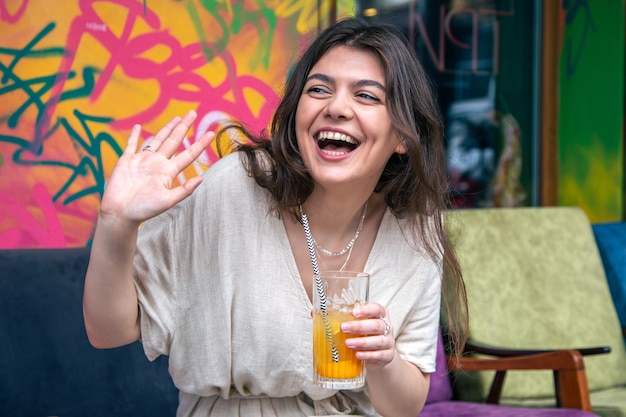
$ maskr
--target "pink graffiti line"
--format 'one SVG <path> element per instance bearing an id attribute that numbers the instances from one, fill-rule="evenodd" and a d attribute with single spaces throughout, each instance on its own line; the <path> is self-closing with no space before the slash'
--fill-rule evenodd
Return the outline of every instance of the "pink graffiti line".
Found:
<path id="1" fill-rule="evenodd" d="M 0 248 L 3 249 L 21 247 L 66 247 L 67 243 L 63 230 L 55 209 L 51 196 L 43 184 L 39 183 L 33 187 L 32 194 L 34 198 L 36 207 L 38 207 L 43 217 L 43 224 L 40 224 L 38 219 L 34 218 L 24 206 L 23 202 L 16 200 L 11 192 L 5 192 L 0 197 L 4 208 L 0 214 L 4 217 L 5 214 L 15 220 L 19 226 L 11 228 L 0 234 Z"/>
<path id="2" fill-rule="evenodd" d="M 156 80 L 159 85 L 158 99 L 151 103 L 148 108 L 142 109 L 127 117 L 116 120 L 113 127 L 121 129 L 129 128 L 136 123 L 142 123 L 157 118 L 173 100 L 192 103 L 210 103 L 207 107 L 224 111 L 257 127 L 267 125 L 270 111 L 264 107 L 258 116 L 253 115 L 246 102 L 243 93 L 243 88 L 253 88 L 269 103 L 275 104 L 275 92 L 268 86 L 260 81 L 253 81 L 243 78 L 238 78 L 235 60 L 228 52 L 224 51 L 214 59 L 222 59 L 227 69 L 227 78 L 219 85 L 214 87 L 205 79 L 194 71 L 206 65 L 206 59 L 200 41 L 184 46 L 166 30 L 157 30 L 160 26 L 160 19 L 152 12 L 145 12 L 138 3 L 132 4 L 125 2 L 128 11 L 121 36 L 117 37 L 109 30 L 99 30 L 88 33 L 95 39 L 110 53 L 110 58 L 95 84 L 90 100 L 96 100 L 108 83 L 115 68 L 120 68 L 128 77 L 138 80 Z M 88 26 L 108 27 L 93 10 L 94 0 L 80 0 L 82 14 L 72 22 L 67 42 L 68 50 L 75 51 Z M 167 58 L 157 62 L 141 56 L 147 51 L 158 46 L 168 51 Z M 131 37 L 131 32 L 138 18 L 144 20 L 155 30 Z M 59 70 L 59 74 L 68 74 L 75 56 L 71 55 L 64 58 Z M 58 98 L 63 90 L 65 75 L 56 78 L 53 96 Z M 52 111 L 55 103 L 52 99 L 47 110 Z M 234 103 L 226 97 L 230 95 L 236 98 Z M 110 2 L 121 4 L 120 0 Z"/>
<path id="3" fill-rule="evenodd" d="M 17 1 L 13 0 L 0 0 L 0 21 L 6 22 L 10 24 L 16 23 L 21 17 L 25 11 L 28 5 L 28 0 L 23 0 L 13 15 L 9 10 L 8 5 L 9 1 L 14 7 Z"/>
<path id="4" fill-rule="evenodd" d="M 185 53 L 181 54 L 178 61 L 182 71 L 175 72 L 158 79 L 160 90 L 159 99 L 148 108 L 129 117 L 119 119 L 112 123 L 113 128 L 126 129 L 137 123 L 142 124 L 148 120 L 152 120 L 162 113 L 172 100 L 192 103 L 200 115 L 217 111 L 226 113 L 235 120 L 244 121 L 254 133 L 258 133 L 268 125 L 272 113 L 278 101 L 278 95 L 268 84 L 257 78 L 249 75 L 237 75 L 237 66 L 235 60 L 229 52 L 223 52 L 215 59 L 221 59 L 227 69 L 228 76 L 216 86 L 212 86 L 206 79 L 191 71 L 199 64 L 197 60 L 202 59 L 201 46 L 198 42 L 184 48 Z M 245 100 L 244 90 L 252 90 L 257 92 L 265 101 L 256 115 Z M 148 68 L 147 64 L 135 69 L 132 75 L 139 79 L 149 75 L 142 72 Z"/>
<path id="5" fill-rule="evenodd" d="M 256 134 L 267 126 L 280 97 L 268 84 L 254 76 L 245 74 L 237 75 L 238 71 L 234 57 L 230 53 L 225 51 L 219 55 L 227 69 L 228 76 L 219 84 L 213 87 L 204 80 L 205 88 L 199 89 L 198 93 L 184 98 L 174 93 L 170 98 L 181 100 L 185 99 L 192 103 L 198 103 L 198 113 L 202 114 L 214 111 L 219 111 L 229 114 L 235 120 L 243 122 Z M 246 90 L 256 91 L 265 101 L 256 115 L 247 102 L 244 94 Z M 184 83 L 184 78 L 179 81 Z M 199 48 L 199 44 L 194 46 Z"/>
<path id="6" fill-rule="evenodd" d="M 155 13 L 145 9 L 140 2 L 130 2 L 126 0 L 80 0 L 79 5 L 82 13 L 71 22 L 66 42 L 66 49 L 67 53 L 61 61 L 50 97 L 43 110 L 36 131 L 36 139 L 41 140 L 49 128 L 52 121 L 52 117 L 62 94 L 75 58 L 75 54 L 84 34 L 93 36 L 105 45 L 109 45 L 109 50 L 112 51 L 111 58 L 94 87 L 91 99 L 96 100 L 106 85 L 121 56 L 126 53 L 125 47 L 137 19 L 142 19 L 150 28 L 155 30 L 160 27 L 160 20 Z M 101 28 L 106 26 L 94 9 L 94 3 L 113 3 L 126 8 L 128 12 L 122 33 L 118 39 L 110 30 L 95 30 L 91 28 Z"/>
<path id="7" fill-rule="evenodd" d="M 129 41 L 126 47 L 126 53 L 123 59 L 118 60 L 118 64 L 128 76 L 138 80 L 149 79 L 155 80 L 159 86 L 158 99 L 153 102 L 150 107 L 129 117 L 119 119 L 114 123 L 115 127 L 122 129 L 130 128 L 133 124 L 155 119 L 162 113 L 173 100 L 191 103 L 195 106 L 199 103 L 208 103 L 209 110 L 221 110 L 227 112 L 240 120 L 250 121 L 253 125 L 268 124 L 267 112 L 263 110 L 258 117 L 252 114 L 243 94 L 243 88 L 251 88 L 261 95 L 265 101 L 274 103 L 276 95 L 272 88 L 260 80 L 251 81 L 247 75 L 239 76 L 236 61 L 228 51 L 223 51 L 213 59 L 221 59 L 226 69 L 226 78 L 214 87 L 209 81 L 195 72 L 206 64 L 201 43 L 197 42 L 183 46 L 166 31 L 153 33 L 140 35 Z M 155 45 L 164 46 L 169 50 L 169 58 L 159 63 L 140 57 L 143 52 L 155 47 Z M 231 95 L 235 97 L 234 101 L 226 97 Z"/>

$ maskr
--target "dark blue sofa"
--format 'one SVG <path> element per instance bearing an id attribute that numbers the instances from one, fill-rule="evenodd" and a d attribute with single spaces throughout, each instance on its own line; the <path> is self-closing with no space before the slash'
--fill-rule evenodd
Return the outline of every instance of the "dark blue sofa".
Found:
<path id="1" fill-rule="evenodd" d="M 62 417 L 141 417 L 173 417 L 178 403 L 178 392 L 172 383 L 167 370 L 167 357 L 161 357 L 152 363 L 147 359 L 139 342 L 124 347 L 107 350 L 97 350 L 88 343 L 83 322 L 82 303 L 83 283 L 89 255 L 89 248 L 73 249 L 0 250 L 0 416 L 23 417 L 57 416 Z"/>

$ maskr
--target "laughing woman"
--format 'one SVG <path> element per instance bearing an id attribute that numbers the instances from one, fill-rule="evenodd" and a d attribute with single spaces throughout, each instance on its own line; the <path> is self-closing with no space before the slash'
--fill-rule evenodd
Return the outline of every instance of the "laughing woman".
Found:
<path id="1" fill-rule="evenodd" d="M 272 121 L 269 138 L 254 138 L 241 127 L 230 127 L 249 139 L 203 174 L 174 188 L 173 181 L 215 138 L 210 131 L 185 151 L 175 154 L 197 115 L 193 111 L 168 123 L 144 149 L 138 150 L 139 126 L 133 128 L 124 152 L 110 177 L 101 204 L 85 286 L 84 315 L 89 339 L 96 348 L 109 348 L 140 340 L 149 359 L 168 354 L 171 377 L 181 393 L 177 416 L 281 416 L 345 415 L 415 417 L 423 407 L 434 367 L 441 306 L 445 307 L 451 340 L 461 347 L 464 337 L 466 300 L 460 270 L 443 230 L 442 215 L 447 203 L 448 187 L 441 120 L 429 81 L 405 37 L 394 27 L 347 18 L 328 28 L 307 48 L 293 71 Z M 366 271 L 371 274 L 370 302 L 353 312 L 356 319 L 341 329 L 351 337 L 345 343 L 366 363 L 366 387 L 346 392 L 314 386 L 311 354 L 313 267 L 302 222 L 304 214 L 316 243 L 316 256 L 325 269 Z M 228 137 L 218 131 L 218 143 L 224 144 Z"/>

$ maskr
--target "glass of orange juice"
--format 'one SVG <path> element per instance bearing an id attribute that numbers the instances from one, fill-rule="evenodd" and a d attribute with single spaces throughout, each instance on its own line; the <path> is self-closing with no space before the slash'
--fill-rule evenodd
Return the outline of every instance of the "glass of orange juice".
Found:
<path id="1" fill-rule="evenodd" d="M 364 272 L 344 271 L 323 271 L 318 277 L 314 277 L 313 290 L 313 353 L 314 383 L 325 388 L 338 389 L 352 389 L 362 387 L 365 382 L 365 368 L 363 362 L 355 357 L 356 351 L 345 346 L 345 340 L 351 336 L 344 333 L 340 330 L 341 323 L 356 320 L 352 314 L 353 308 L 368 302 L 370 274 Z"/>

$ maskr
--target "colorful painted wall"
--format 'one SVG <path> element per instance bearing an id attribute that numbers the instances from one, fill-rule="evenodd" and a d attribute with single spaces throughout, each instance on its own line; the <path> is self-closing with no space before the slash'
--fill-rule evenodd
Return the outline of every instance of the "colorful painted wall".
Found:
<path id="1" fill-rule="evenodd" d="M 191 145 L 197 135 L 225 118 L 243 121 L 255 132 L 264 129 L 268 124 L 290 64 L 304 44 L 333 17 L 351 13 L 353 1 L 308 0 L 272 1 L 186 0 L 79 0 L 60 3 L 47 0 L 0 0 L 0 248 L 75 247 L 89 245 L 100 200 L 107 178 L 123 148 L 131 125 L 142 123 L 146 140 L 173 116 L 195 108 L 200 116 L 185 146 Z M 178 180 L 203 172 L 217 157 L 210 149 L 194 167 L 183 173 Z"/>
<path id="2" fill-rule="evenodd" d="M 593 222 L 617 221 L 624 219 L 624 139 L 623 135 L 624 111 L 624 46 L 625 4 L 623 0 L 589 1 L 564 2 L 562 13 L 563 41 L 560 60 L 559 111 L 558 135 L 559 143 L 559 205 L 581 205 Z"/>
<path id="3" fill-rule="evenodd" d="M 186 145 L 192 144 L 196 136 L 225 118 L 242 120 L 257 132 L 266 127 L 277 102 L 285 76 L 299 49 L 335 16 L 353 14 L 355 0 L 301 0 L 279 1 L 245 0 L 78 0 L 60 3 L 46 0 L 0 0 L 0 248 L 88 246 L 103 189 L 133 123 L 143 124 L 145 140 L 170 118 L 196 108 L 200 117 Z M 624 211 L 623 133 L 624 95 L 624 0 L 563 2 L 559 111 L 559 205 L 581 205 L 594 222 L 620 220 Z M 206 170 L 217 157 L 210 149 L 197 164 L 182 174 L 179 181 Z"/>

